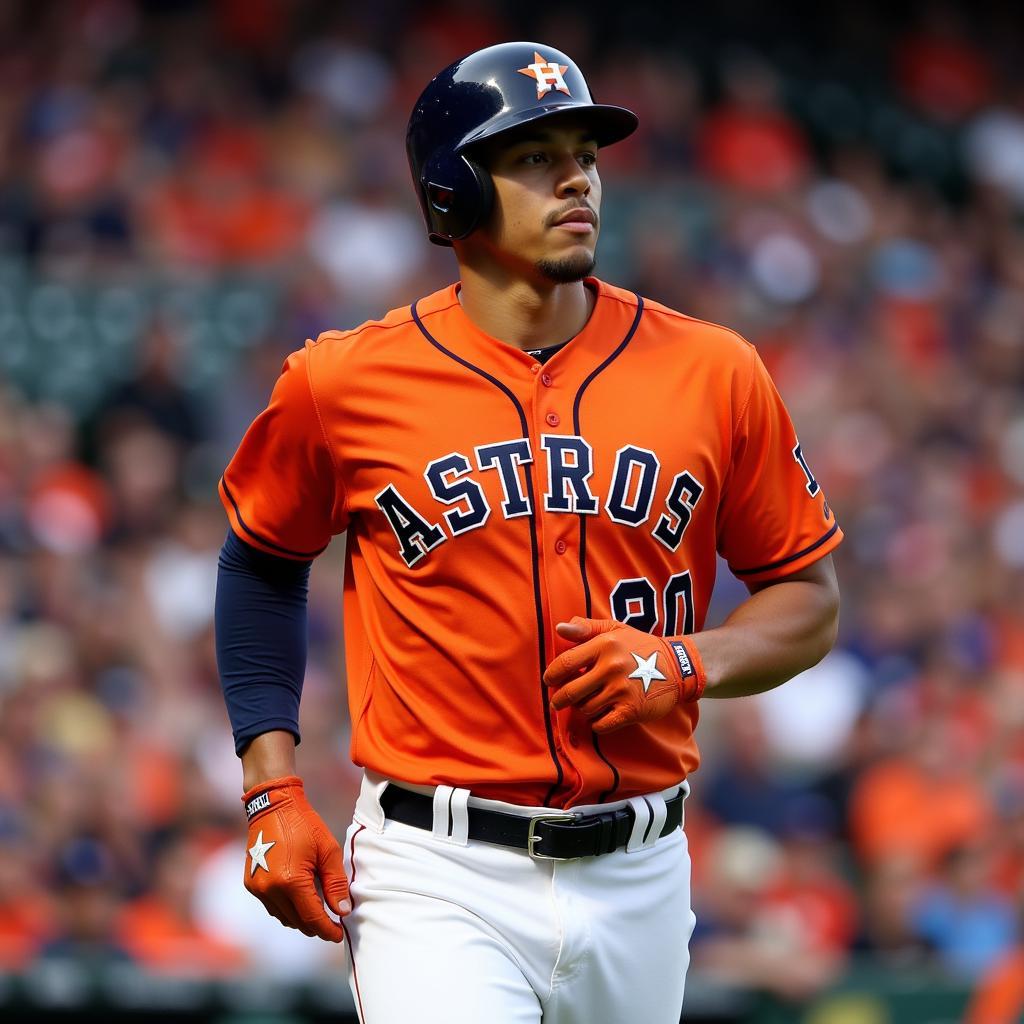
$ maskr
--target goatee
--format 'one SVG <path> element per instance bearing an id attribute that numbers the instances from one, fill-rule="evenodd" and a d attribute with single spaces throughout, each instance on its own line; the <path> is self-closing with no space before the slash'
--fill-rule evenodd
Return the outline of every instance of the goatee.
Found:
<path id="1" fill-rule="evenodd" d="M 596 260 L 594 254 L 587 252 L 558 259 L 544 259 L 537 262 L 536 266 L 538 271 L 548 279 L 560 284 L 574 283 L 580 281 L 591 273 L 594 268 Z"/>

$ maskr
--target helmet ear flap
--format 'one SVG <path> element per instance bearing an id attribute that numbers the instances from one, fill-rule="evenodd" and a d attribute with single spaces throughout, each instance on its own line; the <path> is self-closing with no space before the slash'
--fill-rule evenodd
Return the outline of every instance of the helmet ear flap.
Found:
<path id="1" fill-rule="evenodd" d="M 475 229 L 485 222 L 489 216 L 492 209 L 494 197 L 494 188 L 492 176 L 478 163 L 466 155 L 462 155 L 464 160 L 473 173 L 476 183 L 475 217 L 466 234 Z"/>
<path id="2" fill-rule="evenodd" d="M 426 167 L 421 178 L 421 201 L 430 226 L 430 241 L 450 247 L 452 239 L 466 238 L 489 214 L 493 200 L 493 186 L 489 174 L 478 164 L 463 154 L 432 159 Z"/>

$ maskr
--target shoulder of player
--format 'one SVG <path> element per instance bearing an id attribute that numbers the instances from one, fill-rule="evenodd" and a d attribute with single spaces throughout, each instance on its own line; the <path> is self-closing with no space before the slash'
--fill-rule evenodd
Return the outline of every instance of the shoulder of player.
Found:
<path id="1" fill-rule="evenodd" d="M 306 348 L 320 350 L 328 357 L 341 355 L 343 349 L 350 349 L 357 346 L 378 342 L 414 323 L 410 305 L 391 310 L 383 318 L 366 321 L 356 327 L 344 330 L 332 329 L 320 333 L 317 338 L 307 341 Z"/>
<path id="2" fill-rule="evenodd" d="M 669 332 L 681 340 L 692 341 L 696 339 L 702 344 L 723 350 L 723 354 L 730 353 L 747 359 L 754 348 L 753 344 L 736 331 L 724 325 L 699 319 L 680 312 L 655 301 L 645 299 L 645 317 L 650 316 L 658 321 L 660 328 Z"/>
<path id="3" fill-rule="evenodd" d="M 448 307 L 457 300 L 451 285 L 407 305 L 390 310 L 384 317 L 367 321 L 354 328 L 343 330 L 327 330 L 306 342 L 305 349 L 319 369 L 343 365 L 351 366 L 353 361 L 361 362 L 364 357 L 372 360 L 394 356 L 393 346 L 406 346 L 411 341 L 417 341 L 422 337 L 416 322 L 417 316 L 423 319 Z"/>
<path id="4" fill-rule="evenodd" d="M 647 297 L 641 297 L 643 304 L 643 315 L 641 322 L 646 331 L 654 330 L 658 336 L 691 344 L 695 341 L 711 351 L 717 350 L 724 358 L 731 356 L 746 364 L 754 350 L 753 344 L 736 331 L 724 325 L 704 320 L 685 314 Z M 623 304 L 635 310 L 638 304 L 638 294 L 600 281 L 603 295 L 609 300 Z"/>

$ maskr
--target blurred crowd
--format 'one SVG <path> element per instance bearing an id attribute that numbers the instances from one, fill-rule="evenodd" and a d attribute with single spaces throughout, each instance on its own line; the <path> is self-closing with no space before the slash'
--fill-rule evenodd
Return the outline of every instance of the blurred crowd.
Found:
<path id="1" fill-rule="evenodd" d="M 990 11 L 931 2 L 896 20 L 871 7 L 763 29 L 747 4 L 725 4 L 754 21 L 665 26 L 656 12 L 625 21 L 451 0 L 439 7 L 386 1 L 357 16 L 349 5 L 243 0 L 202 3 L 84 0 L 0 5 L 0 972 L 60 954 L 202 975 L 257 969 L 305 975 L 343 964 L 341 951 L 280 928 L 242 888 L 241 777 L 219 691 L 211 631 L 216 558 L 226 527 L 214 483 L 248 423 L 265 402 L 284 355 L 324 329 L 350 327 L 450 281 L 451 255 L 426 244 L 404 160 L 404 124 L 416 95 L 435 71 L 478 46 L 517 36 L 553 42 L 581 62 L 596 96 L 638 111 L 640 132 L 600 158 L 606 194 L 598 274 L 697 317 L 733 326 L 757 345 L 787 401 L 807 456 L 848 537 L 835 556 L 844 600 L 840 644 L 820 666 L 767 695 L 705 706 L 699 736 L 704 756 L 686 811 L 694 868 L 694 972 L 799 1003 L 830 987 L 859 957 L 897 967 L 934 966 L 1012 1007 L 1024 952 L 1024 83 L 1019 64 L 1024 25 Z M 348 763 L 340 602 L 343 538 L 314 564 L 300 764 L 312 800 L 339 835 L 349 819 L 359 772 Z M 168 293 L 242 278 L 268 299 L 266 316 L 231 339 Z M 127 345 L 100 351 L 111 335 L 85 297 L 102 291 L 137 302 Z M 725 573 L 712 606 L 720 619 L 746 592 Z"/>

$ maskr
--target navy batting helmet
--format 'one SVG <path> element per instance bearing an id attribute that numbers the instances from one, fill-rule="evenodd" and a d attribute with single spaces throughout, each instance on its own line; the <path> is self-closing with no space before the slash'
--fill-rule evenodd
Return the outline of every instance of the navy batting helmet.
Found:
<path id="1" fill-rule="evenodd" d="M 465 238 L 487 218 L 494 195 L 490 175 L 471 157 L 474 145 L 525 123 L 570 112 L 583 113 L 600 147 L 619 141 L 636 130 L 637 116 L 625 108 L 594 103 L 581 71 L 567 55 L 549 46 L 528 42 L 509 42 L 482 49 L 449 66 L 429 83 L 414 107 L 407 130 L 407 152 L 414 182 L 432 243 L 451 246 L 451 240 Z"/>

